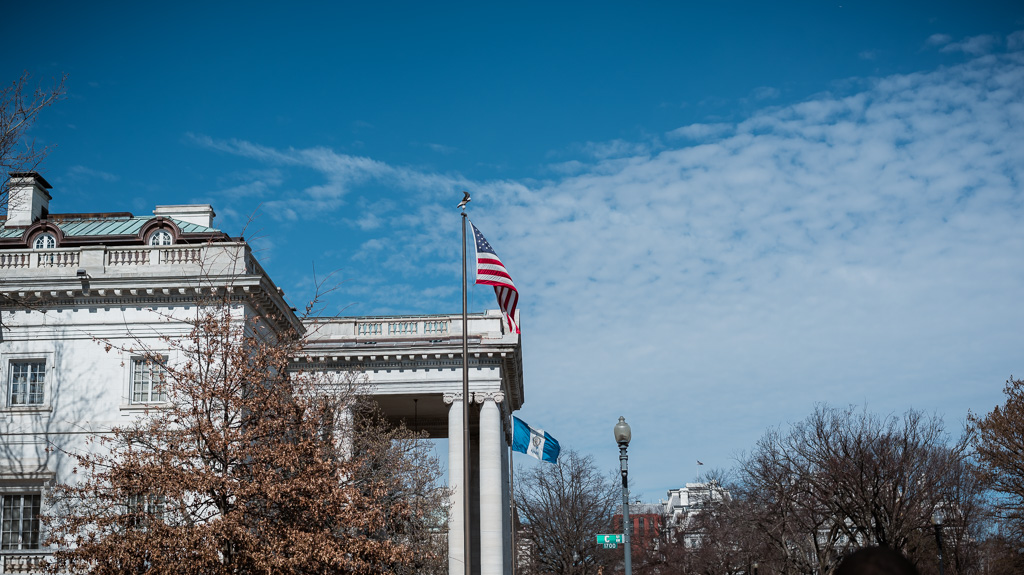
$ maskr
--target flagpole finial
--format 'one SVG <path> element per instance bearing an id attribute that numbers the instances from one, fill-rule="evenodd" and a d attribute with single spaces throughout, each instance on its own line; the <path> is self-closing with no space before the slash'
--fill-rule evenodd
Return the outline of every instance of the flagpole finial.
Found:
<path id="1" fill-rule="evenodd" d="M 461 202 L 457 206 L 458 210 L 459 209 L 465 210 L 466 205 L 471 201 L 471 194 L 467 191 L 463 191 L 464 196 Z"/>

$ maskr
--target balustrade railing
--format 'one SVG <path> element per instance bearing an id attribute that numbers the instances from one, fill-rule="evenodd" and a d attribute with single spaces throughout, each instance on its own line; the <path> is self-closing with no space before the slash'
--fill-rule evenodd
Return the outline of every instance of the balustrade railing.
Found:
<path id="1" fill-rule="evenodd" d="M 388 335 L 409 335 L 418 333 L 419 322 L 413 321 L 399 321 L 395 322 L 388 322 Z"/>
<path id="2" fill-rule="evenodd" d="M 37 267 L 68 267 L 77 266 L 79 261 L 79 250 L 73 251 L 48 251 L 38 252 L 37 257 Z"/>
<path id="3" fill-rule="evenodd" d="M 129 267 L 163 265 L 197 265 L 210 262 L 214 269 L 234 266 L 230 263 L 244 257 L 246 273 L 264 274 L 262 267 L 238 244 L 224 244 L 209 246 L 191 246 L 185 245 L 165 246 L 107 247 L 100 252 L 103 267 Z M 43 268 L 70 268 L 95 266 L 93 256 L 82 256 L 91 248 L 73 248 L 50 250 L 0 250 L 0 270 Z"/>
<path id="4" fill-rule="evenodd" d="M 361 336 L 370 335 L 382 335 L 382 322 L 359 322 L 357 325 L 357 334 Z"/>
<path id="5" fill-rule="evenodd" d="M 42 573 L 45 569 L 46 563 L 46 553 L 41 551 L 36 553 L 21 551 L 7 552 L 0 553 L 0 574 Z"/>
<path id="6" fill-rule="evenodd" d="M 451 320 L 445 319 L 415 319 L 387 320 L 360 321 L 356 321 L 356 336 L 394 336 L 398 337 L 423 334 L 430 335 L 445 335 L 449 333 Z"/>
<path id="7" fill-rule="evenodd" d="M 107 257 L 106 265 L 113 266 L 129 266 L 148 265 L 150 262 L 150 249 L 145 248 L 137 249 L 108 249 L 106 253 Z"/>
<path id="8" fill-rule="evenodd" d="M 201 259 L 201 249 L 197 247 L 191 248 L 163 248 L 154 250 L 160 264 L 176 264 L 199 263 Z"/>
<path id="9" fill-rule="evenodd" d="M 428 320 L 423 322 L 424 326 L 423 334 L 448 334 L 450 327 L 450 320 Z"/>
<path id="10" fill-rule="evenodd" d="M 25 252 L 10 253 L 0 252 L 0 269 L 10 269 L 29 268 L 30 264 L 30 254 Z"/>

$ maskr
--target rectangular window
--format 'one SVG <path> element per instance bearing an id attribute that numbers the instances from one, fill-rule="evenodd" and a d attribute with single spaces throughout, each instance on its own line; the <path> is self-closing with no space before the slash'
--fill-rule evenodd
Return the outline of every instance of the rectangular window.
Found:
<path id="1" fill-rule="evenodd" d="M 133 495 L 129 497 L 127 507 L 130 514 L 134 515 L 133 522 L 134 526 L 144 527 L 150 524 L 152 520 L 163 521 L 166 508 L 166 498 L 161 495 Z"/>
<path id="2" fill-rule="evenodd" d="M 44 400 L 45 374 L 45 361 L 39 360 L 30 361 L 11 361 L 10 369 L 8 406 L 27 405 L 42 405 Z"/>
<path id="3" fill-rule="evenodd" d="M 10 494 L 3 495 L 2 504 L 0 508 L 0 550 L 39 549 L 39 522 L 41 495 L 37 494 Z"/>
<path id="4" fill-rule="evenodd" d="M 149 358 L 134 358 L 132 362 L 132 379 L 131 383 L 132 397 L 132 403 L 157 403 L 166 401 L 166 370 L 160 361 Z"/>

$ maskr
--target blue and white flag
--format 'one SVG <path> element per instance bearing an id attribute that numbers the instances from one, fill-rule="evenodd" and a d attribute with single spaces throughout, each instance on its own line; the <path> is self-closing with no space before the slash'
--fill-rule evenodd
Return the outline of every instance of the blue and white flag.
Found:
<path id="1" fill-rule="evenodd" d="M 512 449 L 550 463 L 556 463 L 560 452 L 559 442 L 542 430 L 533 428 L 518 418 L 513 416 L 513 434 Z"/>

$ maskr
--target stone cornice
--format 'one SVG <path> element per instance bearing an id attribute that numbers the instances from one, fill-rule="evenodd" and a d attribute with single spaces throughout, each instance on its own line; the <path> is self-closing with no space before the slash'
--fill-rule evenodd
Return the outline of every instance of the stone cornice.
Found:
<path id="1" fill-rule="evenodd" d="M 427 358 L 419 357 L 399 360 L 394 356 L 387 356 L 363 354 L 342 355 L 322 358 L 311 358 L 301 357 L 293 358 L 290 365 L 294 369 L 316 370 L 367 371 L 397 370 L 438 369 L 460 369 L 462 365 L 461 353 L 457 355 L 451 354 L 428 354 Z M 481 357 L 470 357 L 469 364 L 471 368 L 493 367 L 498 368 L 502 367 L 501 359 Z"/>
<path id="2" fill-rule="evenodd" d="M 189 260 L 179 264 L 150 264 L 112 265 L 103 260 L 110 255 L 102 247 L 53 253 L 71 253 L 75 259 L 52 267 L 8 267 L 0 280 L 0 308 L 24 307 L 30 309 L 82 306 L 121 306 L 208 305 L 224 301 L 248 303 L 278 331 L 304 332 L 305 327 L 284 298 L 284 294 L 273 282 L 251 254 L 248 245 L 240 242 L 228 245 L 206 246 L 188 251 Z M 132 252 L 149 258 L 171 254 L 173 249 L 155 248 L 152 256 L 146 248 Z M 31 252 L 29 256 L 37 256 L 39 252 Z"/>

